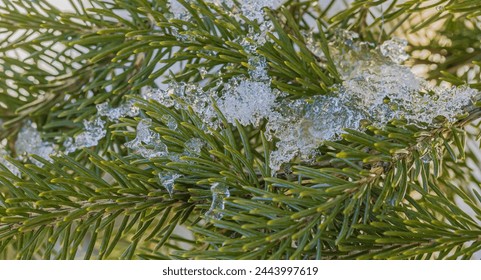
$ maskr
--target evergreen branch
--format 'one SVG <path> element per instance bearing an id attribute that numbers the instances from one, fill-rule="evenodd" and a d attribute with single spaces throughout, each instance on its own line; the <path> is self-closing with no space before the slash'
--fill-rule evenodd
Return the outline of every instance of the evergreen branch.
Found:
<path id="1" fill-rule="evenodd" d="M 121 159 L 106 161 L 91 153 L 92 168 L 87 169 L 77 164 L 72 158 L 66 157 L 56 158 L 53 164 L 48 163 L 41 169 L 33 165 L 24 166 L 12 160 L 25 174 L 29 174 L 31 180 L 25 180 L 9 175 L 10 181 L 1 180 L 11 190 L 8 197 L 2 198 L 1 216 L 2 228 L 0 235 L 2 246 L 18 246 L 23 249 L 18 252 L 17 258 L 31 258 L 33 254 L 46 258 L 56 257 L 63 258 L 75 258 L 77 250 L 84 250 L 85 258 L 90 258 L 92 252 L 84 249 L 95 245 L 97 238 L 93 236 L 85 238 L 85 234 L 92 231 L 103 236 L 98 258 L 107 258 L 120 240 L 128 236 L 134 242 L 139 241 L 143 235 L 148 235 L 147 241 L 156 236 L 164 236 L 164 244 L 172 233 L 172 228 L 179 223 L 186 221 L 185 213 L 191 213 L 193 203 L 188 203 L 184 194 L 179 193 L 170 198 L 165 190 L 161 191 L 150 180 L 150 172 L 139 169 L 123 171 Z M 24 242 L 21 236 L 28 238 L 32 235 L 46 234 L 48 242 L 17 243 Z M 56 254 L 51 250 L 58 239 L 66 242 L 63 251 Z M 107 183 L 101 176 L 110 175 L 115 181 Z M 68 231 L 73 227 L 77 229 L 71 238 Z M 118 221 L 121 216 L 125 220 L 119 226 Z M 98 173 L 97 169 L 103 170 L 107 173 Z M 150 224 L 156 224 L 155 228 L 149 227 Z M 168 215 L 172 210 L 176 215 Z M 159 243 L 155 243 L 158 247 L 155 251 L 160 247 Z M 132 228 L 137 224 L 137 230 Z M 18 236 L 14 240 L 11 236 Z M 7 175 L 2 172 L 2 177 Z"/>
<path id="2" fill-rule="evenodd" d="M 480 64 L 477 49 L 466 55 L 466 46 L 474 46 L 478 30 L 476 16 L 480 11 L 475 1 L 394 1 L 386 8 L 387 1 L 355 1 L 332 17 L 328 16 L 334 0 L 323 10 L 315 1 L 288 1 L 278 10 L 265 9 L 266 22 L 243 15 L 233 17 L 226 2 L 219 5 L 204 1 L 177 1 L 185 10 L 188 18 L 173 14 L 171 1 L 89 1 L 89 8 L 78 1 L 71 1 L 74 11 L 65 14 L 43 0 L 32 1 L 4 1 L 0 5 L 0 33 L 6 36 L 0 43 L 0 106 L 7 108 L 0 116 L 4 120 L 0 140 L 7 139 L 9 149 L 15 151 L 17 132 L 25 120 L 32 119 L 43 133 L 41 138 L 61 143 L 70 136 L 82 135 L 81 121 L 104 117 L 108 123 L 104 138 L 94 146 L 48 158 L 30 155 L 21 161 L 13 158 L 0 159 L 0 256 L 4 258 L 33 259 L 113 258 L 176 259 L 393 259 L 470 258 L 481 248 L 479 220 L 481 216 L 479 187 L 467 187 L 468 183 L 479 183 L 468 161 L 479 162 L 468 144 L 473 136 L 466 127 L 476 122 L 480 114 L 478 102 L 453 124 L 441 116 L 429 123 L 413 123 L 402 118 L 393 120 L 383 126 L 364 123 L 361 131 L 347 128 L 339 140 L 325 141 L 317 148 L 317 156 L 309 162 L 298 155 L 275 174 L 270 166 L 270 158 L 281 139 L 266 139 L 268 120 L 264 118 L 255 125 L 229 119 L 217 105 L 227 82 L 241 77 L 255 81 L 252 58 L 266 58 L 269 86 L 286 93 L 275 98 L 308 100 L 338 94 L 333 87 L 343 85 L 340 63 L 332 58 L 336 51 L 328 39 L 335 37 L 336 28 L 357 31 L 364 41 L 380 42 L 394 33 L 419 33 L 436 23 L 442 26 L 429 47 L 411 43 L 412 64 L 432 64 L 439 68 L 427 72 L 429 77 L 460 85 L 466 80 L 476 89 L 479 77 L 457 71 Z M 176 91 L 172 96 L 173 106 L 139 96 L 139 91 L 148 86 L 158 86 L 161 82 L 176 85 L 200 84 L 198 91 L 211 91 L 214 125 L 208 124 L 196 108 Z M 120 107 L 124 100 L 133 100 L 140 112 L 136 117 L 124 115 L 114 121 L 95 106 L 104 102 Z M 445 62 L 415 56 L 416 52 L 425 50 L 445 56 Z M 319 44 L 319 52 L 315 52 L 308 43 L 312 26 L 308 18 L 316 19 L 317 29 L 311 35 Z M 177 233 L 184 225 L 196 237 L 190 238 Z M 442 44 L 442 36 L 453 35 L 453 45 Z M 154 153 L 160 142 L 168 153 Z M 145 136 L 156 139 L 156 143 L 143 143 Z M 368 46 L 366 51 L 374 60 L 379 59 Z M 136 143 L 146 150 L 136 154 Z M 414 18 L 420 15 L 426 20 L 416 23 Z M 216 186 L 225 187 L 224 193 L 217 193 Z M 26 57 L 8 55 L 26 52 Z M 180 65 L 180 70 L 169 73 L 172 68 Z M 458 206 L 460 198 L 468 209 Z M 473 28 L 460 28 L 464 24 L 472 24 Z M 458 21 L 465 14 L 471 19 Z"/>

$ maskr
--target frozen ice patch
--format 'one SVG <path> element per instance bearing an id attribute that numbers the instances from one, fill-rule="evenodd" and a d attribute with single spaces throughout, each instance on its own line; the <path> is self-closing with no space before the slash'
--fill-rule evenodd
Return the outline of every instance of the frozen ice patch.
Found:
<path id="1" fill-rule="evenodd" d="M 66 154 L 72 153 L 79 149 L 97 146 L 99 141 L 105 137 L 106 133 L 105 125 L 105 121 L 104 121 L 98 117 L 91 121 L 85 120 L 83 122 L 84 130 L 73 138 L 67 138 L 64 143 L 65 151 Z"/>
<path id="2" fill-rule="evenodd" d="M 174 189 L 174 185 L 175 181 L 176 180 L 182 176 L 182 175 L 172 172 L 162 172 L 158 174 L 159 180 L 162 186 L 166 189 L 170 196 L 171 197 L 172 197 Z"/>
<path id="3" fill-rule="evenodd" d="M 403 39 L 397 38 L 393 38 L 390 40 L 388 40 L 379 46 L 380 51 L 382 55 L 388 57 L 394 62 L 399 64 L 403 62 L 409 58 L 409 56 L 406 52 L 405 49 L 407 45 L 407 41 Z"/>
<path id="4" fill-rule="evenodd" d="M 218 211 L 224 210 L 225 208 L 225 199 L 229 197 L 230 197 L 230 192 L 228 188 L 224 184 L 218 183 L 213 183 L 210 189 L 212 194 L 212 200 L 211 205 L 209 209 L 205 214 L 205 217 L 209 220 L 219 220 L 221 219 L 223 215 Z"/>
<path id="5" fill-rule="evenodd" d="M 114 121 L 126 116 L 130 117 L 134 117 L 138 115 L 139 113 L 139 109 L 134 105 L 135 101 L 134 100 L 130 100 L 125 103 L 122 104 L 117 107 L 113 108 L 106 102 L 96 105 L 98 115 L 107 117 L 110 121 Z"/>
<path id="6" fill-rule="evenodd" d="M 152 119 L 143 119 L 138 122 L 136 133 L 136 138 L 129 142 L 125 143 L 126 147 L 131 149 L 135 152 L 146 158 L 150 158 L 166 156 L 168 155 L 168 150 L 166 145 L 162 142 L 158 133 L 151 131 Z"/>
<path id="7" fill-rule="evenodd" d="M 17 154 L 20 159 L 28 158 L 28 155 L 36 155 L 49 161 L 53 161 L 50 157 L 55 151 L 54 144 L 46 141 L 42 141 L 41 135 L 37 128 L 36 124 L 30 121 L 27 121 L 20 130 L 17 136 L 17 139 L 15 143 L 15 149 Z M 36 160 L 32 159 L 33 163 L 42 168 L 43 164 Z"/>
<path id="8" fill-rule="evenodd" d="M 257 126 L 259 125 L 261 120 L 267 117 L 272 111 L 272 109 L 275 104 L 276 96 L 273 94 L 269 84 L 264 82 L 259 82 L 247 80 L 242 80 L 233 82 L 234 85 L 228 90 L 226 90 L 222 97 L 218 100 L 217 104 L 220 110 L 226 118 L 228 122 L 235 124 L 235 120 L 238 120 L 240 124 L 246 126 L 250 124 Z"/>

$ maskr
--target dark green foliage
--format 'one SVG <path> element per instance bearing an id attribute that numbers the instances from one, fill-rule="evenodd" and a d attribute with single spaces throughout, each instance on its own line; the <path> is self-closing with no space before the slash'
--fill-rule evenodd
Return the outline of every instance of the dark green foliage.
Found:
<path id="1" fill-rule="evenodd" d="M 0 0 L 0 117 L 3 121 L 0 138 L 13 143 L 19 129 L 27 118 L 34 121 L 46 138 L 59 144 L 80 131 L 82 122 L 96 113 L 95 105 L 107 101 L 114 106 L 128 99 L 135 99 L 143 117 L 153 119 L 152 130 L 158 132 L 170 151 L 182 152 L 188 139 L 199 138 L 207 143 L 197 157 L 184 157 L 178 162 L 163 156 L 148 160 L 130 152 L 123 144 L 135 137 L 134 129 L 140 118 L 124 118 L 118 123 L 109 123 L 107 136 L 96 147 L 53 158 L 53 163 L 37 157 L 44 167 L 8 158 L 21 172 L 19 178 L 0 164 L 0 259 L 39 259 L 195 259 L 468 259 L 481 249 L 481 189 L 476 174 L 480 161 L 477 147 L 480 109 L 474 106 L 452 126 L 440 120 L 436 127 L 422 128 L 397 120 L 382 128 L 366 124 L 363 131 L 346 130 L 340 141 L 323 143 L 315 162 L 294 161 L 274 178 L 267 162 L 276 142 L 266 140 L 263 129 L 228 124 L 224 118 L 223 129 L 207 131 L 193 110 L 173 109 L 139 97 L 140 88 L 158 85 L 159 77 L 168 82 L 198 82 L 203 80 L 198 70 L 201 66 L 208 70 L 206 89 L 220 81 L 248 73 L 248 54 L 236 39 L 246 37 L 250 27 L 259 28 L 256 23 L 236 21 L 226 10 L 199 0 L 189 5 L 182 1 L 193 15 L 193 22 L 169 19 L 167 0 L 125 0 L 105 1 L 89 0 L 89 7 L 82 5 L 83 1 L 70 0 L 75 12 L 62 12 L 44 0 L 26 1 Z M 356 1 L 332 15 L 331 8 L 343 1 L 323 1 L 331 4 L 319 6 L 312 0 L 289 0 L 281 10 L 267 12 L 278 35 L 268 34 L 272 41 L 257 49 L 257 53 L 266 57 L 273 86 L 296 98 L 329 93 L 329 87 L 342 81 L 328 53 L 327 41 L 339 28 L 357 31 L 363 40 L 378 43 L 394 35 L 423 37 L 426 30 L 436 26 L 435 33 L 427 42 L 411 39 L 409 47 L 413 65 L 431 64 L 426 74 L 431 79 L 480 88 L 480 6 L 478 1 L 439 1 L 433 6 L 424 1 Z M 231 189 L 222 219 L 206 221 L 204 216 L 212 201 L 210 186 L 218 181 Z M 315 34 L 327 58 L 322 64 L 305 46 L 305 32 L 310 29 L 309 18 L 316 20 L 321 31 Z M 159 182 L 158 173 L 169 171 L 184 175 L 176 181 L 172 197 Z M 175 118 L 177 130 L 169 129 L 164 115 Z M 458 71 L 462 66 L 475 71 L 473 77 Z M 172 65 L 182 65 L 177 73 L 168 73 Z M 183 41 L 176 39 L 175 32 L 192 39 Z M 421 57 L 420 50 L 430 54 Z"/>

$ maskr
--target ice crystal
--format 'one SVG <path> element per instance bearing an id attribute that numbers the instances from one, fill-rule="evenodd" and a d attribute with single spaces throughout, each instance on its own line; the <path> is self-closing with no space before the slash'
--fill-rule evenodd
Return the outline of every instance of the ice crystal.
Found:
<path id="1" fill-rule="evenodd" d="M 321 47 L 321 42 L 313 37 L 314 36 L 313 32 L 305 32 L 304 35 L 307 49 L 313 54 L 317 57 L 325 60 L 325 55 Z"/>
<path id="2" fill-rule="evenodd" d="M 394 118 L 399 117 L 403 112 L 400 110 L 393 110 L 393 102 L 405 102 L 401 100 L 406 98 L 419 96 L 418 92 L 421 88 L 421 80 L 414 75 L 408 68 L 394 64 L 375 64 L 368 62 L 364 64 L 360 64 L 358 68 L 346 75 L 346 79 L 337 89 L 337 94 L 343 104 L 352 104 L 347 108 L 349 112 L 356 110 L 361 112 L 365 118 L 371 120 L 374 124 L 383 125 Z"/>
<path id="3" fill-rule="evenodd" d="M 341 44 L 348 48 L 358 51 L 363 47 L 365 42 L 360 42 L 359 40 L 359 36 L 360 35 L 355 32 L 341 29 L 342 30 L 337 30 L 335 37 L 333 41 L 334 44 Z"/>
<path id="4" fill-rule="evenodd" d="M 147 89 L 143 90 L 142 97 L 147 100 L 154 100 L 167 107 L 171 107 L 173 106 L 177 109 L 185 108 L 185 106 L 190 106 L 193 110 L 201 119 L 206 126 L 216 128 L 219 124 L 218 118 L 213 106 L 212 99 L 216 99 L 215 93 L 213 89 L 209 91 L 204 91 L 201 86 L 195 84 L 179 83 L 172 82 L 166 90 L 156 89 Z M 174 126 L 173 121 L 170 126 Z"/>
<path id="5" fill-rule="evenodd" d="M 2 165 L 13 174 L 16 176 L 20 176 L 20 172 L 18 168 L 14 165 L 5 159 L 6 156 L 10 156 L 10 154 L 6 149 L 6 140 L 1 142 L 0 143 L 0 165 Z"/>
<path id="6" fill-rule="evenodd" d="M 172 130 L 176 130 L 178 126 L 177 123 L 176 119 L 172 116 L 170 115 L 163 115 L 161 119 L 168 128 Z"/>
<path id="7" fill-rule="evenodd" d="M 182 154 L 170 152 L 168 155 L 169 160 L 173 162 L 181 162 L 183 161 L 179 158 L 183 155 Z"/>
<path id="8" fill-rule="evenodd" d="M 234 78 L 224 85 L 224 89 L 221 96 L 217 101 L 218 107 L 229 123 L 235 124 L 237 120 L 241 124 L 246 126 L 250 124 L 256 126 L 260 124 L 261 120 L 266 119 L 271 115 L 276 104 L 276 98 L 279 93 L 271 88 L 271 82 L 267 72 L 267 63 L 264 57 L 253 56 L 249 58 L 249 73 L 250 79 L 238 78 Z"/>
<path id="9" fill-rule="evenodd" d="M 172 83 L 169 87 L 168 91 L 171 95 L 176 97 L 182 101 L 185 104 L 191 107 L 195 113 L 199 116 L 205 125 L 213 128 L 217 128 L 219 126 L 219 122 L 217 114 L 215 111 L 212 101 L 216 99 L 216 95 L 214 89 L 208 91 L 204 91 L 201 86 L 195 84 L 177 83 Z M 178 108 L 182 108 L 182 104 L 176 101 L 175 106 Z"/>
<path id="10" fill-rule="evenodd" d="M 478 95 L 478 91 L 467 87 L 454 87 L 450 88 L 430 86 L 428 82 L 416 76 L 408 67 L 397 64 L 406 59 L 407 55 L 404 50 L 405 42 L 399 39 L 394 39 L 386 42 L 379 48 L 372 48 L 364 42 L 352 41 L 345 52 L 334 51 L 333 59 L 337 62 L 343 79 L 343 83 L 337 86 L 337 94 L 343 104 L 350 104 L 345 115 L 358 110 L 364 118 L 381 127 L 394 118 L 404 118 L 410 123 L 422 126 L 431 125 L 436 117 L 443 116 L 450 122 L 454 121 L 456 116 L 463 113 L 467 106 L 472 104 L 474 98 Z"/>
<path id="11" fill-rule="evenodd" d="M 69 154 L 75 152 L 77 149 L 74 142 L 75 140 L 71 137 L 69 137 L 64 140 L 63 145 L 65 148 L 64 152 L 65 154 Z"/>
<path id="12" fill-rule="evenodd" d="M 150 128 L 152 124 L 152 120 L 147 118 L 139 121 L 137 127 L 137 131 L 136 138 L 129 142 L 125 143 L 126 147 L 131 149 L 135 152 L 146 158 L 160 157 L 168 155 L 168 150 L 166 145 L 161 141 L 158 133 L 153 132 Z"/>
<path id="13" fill-rule="evenodd" d="M 359 41 L 359 35 L 353 31 L 340 30 L 335 33 L 335 35 L 329 43 L 329 51 L 331 56 L 342 79 L 349 79 L 351 74 L 364 66 L 364 61 L 370 61 L 371 63 L 375 63 L 373 56 L 377 58 L 380 56 L 370 51 L 375 46 L 372 43 Z M 386 57 L 380 57 L 381 61 L 386 61 Z"/>
<path id="14" fill-rule="evenodd" d="M 332 140 L 337 139 L 344 128 L 358 128 L 358 120 L 362 119 L 362 113 L 358 111 L 349 109 L 347 104 L 343 103 L 338 97 L 332 96 L 316 96 L 310 99 L 302 99 L 294 101 L 282 101 L 277 108 L 283 108 L 270 115 L 266 134 L 270 138 L 274 137 L 278 139 L 276 145 L 277 149 L 270 154 L 270 167 L 273 172 L 279 170 L 282 164 L 290 161 L 296 156 L 301 155 L 307 159 L 316 153 L 316 149 L 326 140 Z"/>
<path id="15" fill-rule="evenodd" d="M 235 120 L 244 125 L 258 125 L 262 119 L 267 117 L 275 104 L 276 94 L 271 88 L 266 69 L 266 64 L 265 59 L 259 58 L 251 58 L 250 61 L 252 68 L 249 72 L 252 79 L 233 78 L 225 83 L 217 85 L 221 87 L 221 95 L 219 98 L 216 92 L 217 87 L 208 91 L 204 91 L 200 86 L 194 84 L 178 83 L 174 83 L 170 84 L 167 90 L 156 90 L 150 89 L 144 90 L 143 97 L 148 100 L 152 99 L 156 100 L 162 104 L 173 104 L 178 109 L 184 108 L 189 105 L 193 110 L 201 119 L 206 126 L 214 129 L 219 127 L 219 120 L 214 108 L 212 101 L 216 102 L 219 109 L 230 123 L 235 124 Z M 170 116 L 170 120 L 163 120 L 171 129 L 176 127 L 176 121 Z M 178 99 L 177 103 L 172 97 Z"/>
<path id="16" fill-rule="evenodd" d="M 37 128 L 36 124 L 35 124 L 28 120 L 20 130 L 17 136 L 17 139 L 15 143 L 15 147 L 17 155 L 22 159 L 28 157 L 28 155 L 36 155 L 45 159 L 52 161 L 53 160 L 49 157 L 55 152 L 54 145 L 55 144 L 42 140 L 41 135 Z M 33 163 L 42 168 L 43 164 L 36 160 L 32 159 Z"/>
<path id="17" fill-rule="evenodd" d="M 276 97 L 268 83 L 248 80 L 236 81 L 232 81 L 233 85 L 229 90 L 226 90 L 222 97 L 217 102 L 218 107 L 225 117 L 228 122 L 235 124 L 236 119 L 241 124 L 245 126 L 251 124 L 256 126 L 259 125 L 260 121 L 269 115 L 275 103 Z"/>
<path id="18" fill-rule="evenodd" d="M 65 153 L 68 154 L 80 149 L 84 148 L 97 146 L 99 141 L 106 136 L 105 121 L 104 121 L 98 117 L 91 121 L 87 120 L 83 121 L 84 130 L 73 138 L 67 138 L 64 143 Z"/>
<path id="19" fill-rule="evenodd" d="M 472 105 L 474 101 L 479 98 L 479 91 L 465 86 L 457 87 L 442 87 L 444 86 L 430 88 L 428 85 L 424 88 L 427 92 L 423 94 L 416 95 L 412 95 L 411 99 L 407 98 L 398 101 L 400 108 L 404 108 L 407 112 L 401 115 L 412 123 L 423 123 L 430 124 L 435 117 L 439 116 L 443 116 L 450 122 L 456 121 L 456 117 L 465 113 L 468 106 Z"/>
<path id="20" fill-rule="evenodd" d="M 249 27 L 248 34 L 244 37 L 237 40 L 239 44 L 243 47 L 246 52 L 255 56 L 257 48 L 264 45 L 268 41 L 273 41 L 268 36 L 268 32 L 275 34 L 274 26 L 271 20 L 267 20 L 259 24 L 259 31 L 256 31 L 253 27 Z"/>
<path id="21" fill-rule="evenodd" d="M 277 139 L 276 150 L 271 153 L 270 166 L 273 172 L 279 170 L 281 165 L 290 161 L 297 156 L 306 159 L 316 154 L 316 149 L 326 140 L 336 140 L 345 128 L 360 129 L 360 122 L 365 119 L 380 127 L 395 119 L 403 118 L 409 123 L 424 127 L 434 125 L 433 120 L 440 115 L 452 123 L 479 95 L 479 91 L 466 87 L 432 87 L 425 81 L 417 76 L 407 67 L 397 64 L 408 58 L 404 48 L 406 43 L 397 39 L 389 40 L 378 48 L 368 43 L 359 41 L 359 36 L 355 33 L 347 31 L 339 31 L 330 44 L 331 55 L 344 82 L 332 87 L 332 92 L 328 95 L 293 101 L 283 101 L 274 106 L 274 112 L 267 116 L 268 120 L 266 136 Z M 319 46 L 312 39 L 307 41 L 309 49 L 322 60 L 326 58 Z"/>
<path id="22" fill-rule="evenodd" d="M 266 57 L 256 56 L 250 56 L 248 62 L 250 68 L 249 71 L 249 75 L 251 79 L 258 81 L 266 81 L 270 79 L 267 72 L 267 62 L 265 58 Z"/>
<path id="23" fill-rule="evenodd" d="M 207 220 L 219 220 L 221 219 L 223 215 L 217 211 L 226 209 L 225 208 L 225 199 L 229 197 L 230 197 L 230 192 L 228 188 L 224 184 L 218 183 L 213 183 L 210 189 L 212 194 L 212 200 L 211 205 L 209 209 L 205 214 Z"/>
<path id="24" fill-rule="evenodd" d="M 171 35 L 172 35 L 182 42 L 187 42 L 192 41 L 194 40 L 196 35 L 194 34 L 193 34 L 187 30 L 180 29 L 176 27 L 172 27 L 171 30 Z M 185 15 L 185 17 L 189 17 L 191 15 Z"/>
<path id="25" fill-rule="evenodd" d="M 171 107 L 175 104 L 174 100 L 170 97 L 168 92 L 164 90 L 160 89 L 155 89 L 148 87 L 147 88 L 143 88 L 141 93 L 141 97 L 146 100 L 153 100 L 167 107 Z"/>
<path id="26" fill-rule="evenodd" d="M 259 22 L 264 22 L 264 15 L 263 8 L 277 9 L 282 5 L 285 0 L 240 0 L 242 14 L 247 18 L 252 21 L 256 20 Z"/>
<path id="27" fill-rule="evenodd" d="M 193 138 L 189 140 L 185 143 L 184 155 L 185 154 L 191 156 L 193 155 L 196 156 L 200 155 L 201 153 L 202 148 L 205 146 L 205 142 L 202 139 L 198 138 Z"/>
<path id="28" fill-rule="evenodd" d="M 106 116 L 110 121 L 114 121 L 126 116 L 133 117 L 137 116 L 139 113 L 139 109 L 134 105 L 135 101 L 134 100 L 130 100 L 126 102 L 115 108 L 110 107 L 110 106 L 107 102 L 96 105 L 97 110 L 97 114 L 100 116 Z"/>
<path id="29" fill-rule="evenodd" d="M 409 55 L 405 52 L 405 48 L 407 45 L 407 41 L 399 38 L 393 38 L 393 39 L 385 41 L 382 45 L 379 46 L 380 51 L 382 55 L 388 57 L 394 62 L 399 64 L 403 62 L 409 58 Z"/>
<path id="30" fill-rule="evenodd" d="M 185 20 L 189 18 L 189 14 L 187 10 L 181 3 L 176 0 L 169 0 L 170 11 L 175 19 Z"/>
<path id="31" fill-rule="evenodd" d="M 161 185 L 166 189 L 170 196 L 171 198 L 173 194 L 173 188 L 175 181 L 176 180 L 182 176 L 182 175 L 172 172 L 168 171 L 170 172 L 162 172 L 158 174 Z"/>

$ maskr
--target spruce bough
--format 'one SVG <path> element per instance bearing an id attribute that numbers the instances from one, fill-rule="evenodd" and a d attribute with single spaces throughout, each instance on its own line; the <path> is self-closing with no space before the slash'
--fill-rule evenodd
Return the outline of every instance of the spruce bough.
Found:
<path id="1" fill-rule="evenodd" d="M 436 259 L 473 259 L 481 248 L 479 165 L 479 55 L 481 28 L 477 16 L 481 10 L 474 1 L 439 1 L 434 7 L 426 1 L 354 1 L 346 6 L 338 1 L 290 0 L 286 1 L 158 0 L 69 1 L 73 10 L 66 12 L 43 0 L 27 1 L 0 1 L 0 118 L 2 122 L 0 160 L 0 257 L 4 259 Z M 423 78 L 416 77 L 410 69 L 424 69 Z M 408 38 L 407 48 L 397 37 Z"/>

